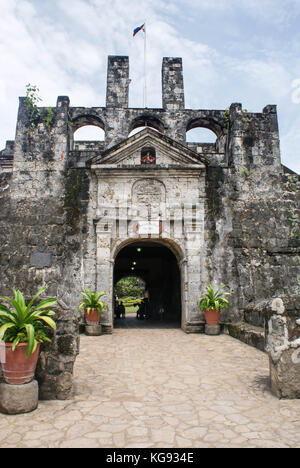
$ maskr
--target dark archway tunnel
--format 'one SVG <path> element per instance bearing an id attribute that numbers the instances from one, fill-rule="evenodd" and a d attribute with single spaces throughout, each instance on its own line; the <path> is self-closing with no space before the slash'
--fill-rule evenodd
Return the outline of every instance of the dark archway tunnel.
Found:
<path id="1" fill-rule="evenodd" d="M 151 240 L 144 242 L 135 242 L 124 247 L 118 254 L 115 260 L 114 275 L 114 285 L 122 278 L 130 275 L 134 275 L 143 279 L 146 285 L 147 296 L 148 318 L 145 322 L 153 323 L 157 322 L 172 323 L 179 327 L 181 323 L 181 287 L 180 272 L 177 260 L 172 251 L 167 247 L 157 242 L 153 242 Z M 114 326 L 119 326 L 116 322 Z M 148 325 L 144 322 L 143 326 Z"/>

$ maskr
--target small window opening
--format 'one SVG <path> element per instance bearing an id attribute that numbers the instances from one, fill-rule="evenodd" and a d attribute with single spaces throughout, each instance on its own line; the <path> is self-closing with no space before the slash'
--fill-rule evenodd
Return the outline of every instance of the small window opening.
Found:
<path id="1" fill-rule="evenodd" d="M 144 165 L 156 164 L 156 153 L 154 148 L 152 147 L 144 147 L 141 151 L 141 164 Z"/>

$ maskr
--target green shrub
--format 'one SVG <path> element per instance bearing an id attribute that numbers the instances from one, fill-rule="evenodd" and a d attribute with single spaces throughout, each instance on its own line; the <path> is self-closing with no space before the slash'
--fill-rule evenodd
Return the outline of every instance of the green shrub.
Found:
<path id="1" fill-rule="evenodd" d="M 48 308 L 57 302 L 57 298 L 50 298 L 43 300 L 36 305 L 33 305 L 38 296 L 44 292 L 47 287 L 42 287 L 35 295 L 27 306 L 23 294 L 18 290 L 13 290 L 14 294 L 14 298 L 0 296 L 10 306 L 0 303 L 0 341 L 9 342 L 13 342 L 12 351 L 21 342 L 28 342 L 26 357 L 28 357 L 35 351 L 38 342 L 50 341 L 47 335 L 47 325 L 56 330 L 56 324 L 51 317 L 56 313 Z"/>

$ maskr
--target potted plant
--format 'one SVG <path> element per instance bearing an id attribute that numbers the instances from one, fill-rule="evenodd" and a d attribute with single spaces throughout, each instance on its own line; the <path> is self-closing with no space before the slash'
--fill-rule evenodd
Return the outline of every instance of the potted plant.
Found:
<path id="1" fill-rule="evenodd" d="M 102 310 L 104 309 L 108 310 L 108 305 L 104 302 L 99 299 L 106 294 L 104 290 L 97 293 L 93 293 L 89 288 L 81 292 L 84 297 L 83 302 L 79 306 L 79 313 L 83 307 L 84 308 L 85 314 L 85 320 L 88 325 L 98 325 L 100 318 Z"/>
<path id="2" fill-rule="evenodd" d="M 0 361 L 2 365 L 4 380 L 10 384 L 22 384 L 30 382 L 34 377 L 39 351 L 40 342 L 50 342 L 48 335 L 48 326 L 56 330 L 56 324 L 51 317 L 56 313 L 48 308 L 54 305 L 58 300 L 54 298 L 47 298 L 34 305 L 36 299 L 45 291 L 46 287 L 42 287 L 34 296 L 26 306 L 24 295 L 18 290 L 13 290 L 14 294 L 14 298 L 0 296 L 8 305 L 0 303 Z"/>
<path id="3" fill-rule="evenodd" d="M 220 309 L 227 308 L 225 307 L 230 307 L 228 300 L 226 298 L 230 293 L 223 291 L 226 287 L 225 285 L 221 285 L 215 292 L 211 284 L 206 287 L 206 294 L 205 292 L 199 300 L 198 305 L 199 309 L 204 310 L 206 323 L 208 325 L 218 325 L 220 317 Z"/>

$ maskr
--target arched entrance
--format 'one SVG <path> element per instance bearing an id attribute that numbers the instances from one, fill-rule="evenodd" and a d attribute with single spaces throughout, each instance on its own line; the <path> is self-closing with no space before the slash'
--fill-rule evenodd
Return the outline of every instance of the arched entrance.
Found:
<path id="1" fill-rule="evenodd" d="M 167 323 L 176 326 L 180 326 L 182 319 L 181 278 L 181 274 L 177 257 L 170 247 L 162 242 L 149 239 L 134 241 L 124 246 L 118 251 L 115 258 L 113 279 L 114 285 L 122 278 L 133 274 L 143 279 L 146 285 L 145 292 L 146 321 L 150 323 Z M 131 320 L 139 320 L 135 317 L 130 317 Z M 147 326 L 145 321 L 142 326 Z M 115 326 L 119 325 L 115 321 Z"/>

